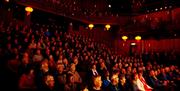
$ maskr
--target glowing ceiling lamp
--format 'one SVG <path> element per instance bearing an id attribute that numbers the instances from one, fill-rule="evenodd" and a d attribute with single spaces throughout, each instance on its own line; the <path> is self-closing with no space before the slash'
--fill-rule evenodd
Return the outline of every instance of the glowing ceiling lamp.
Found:
<path id="1" fill-rule="evenodd" d="M 105 28 L 108 30 L 109 30 L 111 26 L 108 24 L 104 26 L 106 27 Z"/>
<path id="2" fill-rule="evenodd" d="M 27 15 L 30 15 L 31 12 L 33 12 L 33 8 L 31 7 L 25 7 L 25 11 L 27 12 Z"/>
<path id="3" fill-rule="evenodd" d="M 9 2 L 9 0 L 4 0 L 7 2 Z"/>
<path id="4" fill-rule="evenodd" d="M 136 36 L 135 39 L 136 40 L 138 41 L 141 40 L 141 36 Z"/>
<path id="5" fill-rule="evenodd" d="M 93 24 L 89 24 L 88 28 L 89 27 L 91 29 L 95 26 Z"/>
<path id="6" fill-rule="evenodd" d="M 31 7 L 25 7 L 25 10 L 28 12 L 33 12 L 33 8 Z"/>
<path id="7" fill-rule="evenodd" d="M 128 38 L 127 36 L 122 36 L 122 38 L 125 42 Z"/>

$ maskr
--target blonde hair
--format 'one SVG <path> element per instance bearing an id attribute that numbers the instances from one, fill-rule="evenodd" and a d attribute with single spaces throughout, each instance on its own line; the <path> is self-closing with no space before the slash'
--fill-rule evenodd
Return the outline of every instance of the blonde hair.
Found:
<path id="1" fill-rule="evenodd" d="M 50 81 L 54 81 L 54 77 L 51 75 L 47 75 L 45 78 L 45 82 L 48 86 L 49 84 Z"/>

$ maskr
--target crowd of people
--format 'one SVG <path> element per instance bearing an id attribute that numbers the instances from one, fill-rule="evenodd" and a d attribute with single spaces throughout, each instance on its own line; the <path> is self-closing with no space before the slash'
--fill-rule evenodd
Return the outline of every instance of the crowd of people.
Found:
<path id="1" fill-rule="evenodd" d="M 85 36 L 79 35 L 71 34 L 67 32 L 59 30 L 51 30 L 45 27 L 36 27 L 36 30 L 29 26 L 23 25 L 17 23 L 11 22 L 7 24 L 0 22 L 0 35 L 1 39 L 0 44 L 1 68 L 3 69 L 1 73 L 0 77 L 4 85 L 2 86 L 8 86 L 7 90 L 13 88 L 20 91 L 177 91 L 179 85 L 180 75 L 179 69 L 178 65 L 168 65 L 160 64 L 155 61 L 144 61 L 143 55 L 134 57 L 135 56 L 122 56 L 114 53 L 105 44 L 99 43 L 92 39 Z"/>

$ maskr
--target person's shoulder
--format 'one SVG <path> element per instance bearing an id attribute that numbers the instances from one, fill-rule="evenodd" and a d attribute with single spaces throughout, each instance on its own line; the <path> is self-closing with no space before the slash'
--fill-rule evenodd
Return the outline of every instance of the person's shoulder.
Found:
<path id="1" fill-rule="evenodd" d="M 112 84 L 110 82 L 107 87 L 103 88 L 103 91 L 111 91 L 112 87 Z"/>

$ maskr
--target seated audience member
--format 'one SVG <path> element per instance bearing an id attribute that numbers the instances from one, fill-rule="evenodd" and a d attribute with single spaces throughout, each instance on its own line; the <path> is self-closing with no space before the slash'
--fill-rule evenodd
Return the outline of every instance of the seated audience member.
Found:
<path id="1" fill-rule="evenodd" d="M 47 47 L 45 50 L 45 52 L 43 54 L 44 59 L 48 59 L 50 55 L 50 49 Z"/>
<path id="2" fill-rule="evenodd" d="M 25 71 L 26 68 L 30 66 L 30 62 L 29 55 L 26 51 L 23 55 L 21 63 L 19 66 L 19 71 L 18 71 L 21 76 Z"/>
<path id="3" fill-rule="evenodd" d="M 52 55 L 50 55 L 49 58 L 49 63 L 48 61 L 49 67 L 50 69 L 54 71 L 56 68 L 56 64 Z"/>
<path id="4" fill-rule="evenodd" d="M 76 69 L 79 73 L 80 69 L 80 65 L 79 62 L 78 57 L 74 57 L 73 62 L 76 66 Z"/>
<path id="5" fill-rule="evenodd" d="M 92 64 L 88 75 L 91 76 L 88 78 L 92 78 L 91 77 L 99 75 L 97 69 L 96 68 L 96 64 Z"/>
<path id="6" fill-rule="evenodd" d="M 64 89 L 64 88 L 66 81 L 66 72 L 64 72 L 64 65 L 62 64 L 57 64 L 56 68 L 57 68 L 56 78 L 59 90 L 60 89 Z"/>
<path id="7" fill-rule="evenodd" d="M 39 90 L 41 90 L 43 88 L 43 84 L 44 78 L 46 75 L 50 74 L 49 65 L 48 66 L 48 61 L 49 60 L 45 59 L 41 62 L 40 67 L 41 68 L 37 69 L 36 77 L 36 81 L 38 89 Z"/>
<path id="8" fill-rule="evenodd" d="M 111 78 L 111 82 L 108 87 L 108 91 L 121 91 L 119 83 L 119 79 L 118 74 L 114 73 L 113 73 Z"/>
<path id="9" fill-rule="evenodd" d="M 101 89 L 102 83 L 101 76 L 99 75 L 95 76 L 93 76 L 92 79 L 92 87 L 90 87 L 89 91 L 103 91 L 102 87 Z"/>
<path id="10" fill-rule="evenodd" d="M 10 69 L 10 71 L 11 71 L 18 75 L 18 71 L 20 71 L 18 69 L 20 65 L 20 62 L 19 55 L 16 55 L 12 58 L 14 59 L 9 60 L 7 64 L 8 69 Z M 20 75 L 21 75 L 21 74 L 20 73 Z"/>
<path id="11" fill-rule="evenodd" d="M 73 74 L 68 74 L 67 77 L 67 83 L 65 84 L 64 91 L 78 91 L 77 84 L 76 85 L 75 80 Z"/>
<path id="12" fill-rule="evenodd" d="M 169 75 L 167 75 L 166 71 L 165 73 L 165 68 L 161 68 L 161 71 L 159 75 L 159 79 L 162 81 L 167 81 L 167 83 L 170 79 Z"/>
<path id="13" fill-rule="evenodd" d="M 55 53 L 54 58 L 54 62 L 55 60 L 56 64 L 59 58 L 60 54 L 59 50 L 56 50 Z"/>
<path id="14" fill-rule="evenodd" d="M 54 78 L 52 75 L 48 75 L 46 76 L 45 77 L 43 83 L 43 89 L 42 87 L 41 91 L 57 91 Z"/>
<path id="15" fill-rule="evenodd" d="M 135 73 L 132 75 L 132 79 L 133 91 L 146 91 L 142 82 L 140 81 L 137 73 Z"/>
<path id="16" fill-rule="evenodd" d="M 59 63 L 63 63 L 63 57 L 62 53 L 59 57 L 58 61 L 57 59 L 57 65 Z"/>
<path id="17" fill-rule="evenodd" d="M 109 78 L 110 74 L 108 70 L 107 72 L 106 70 L 105 77 L 106 78 L 102 79 L 102 88 L 105 89 L 108 87 L 111 82 L 110 80 L 110 76 Z"/>
<path id="18" fill-rule="evenodd" d="M 67 71 L 69 70 L 69 63 L 66 57 L 65 59 L 64 57 L 63 62 L 64 66 L 64 70 Z"/>
<path id="19" fill-rule="evenodd" d="M 120 70 L 118 66 L 119 66 L 118 63 L 115 63 L 112 69 L 113 71 Z"/>
<path id="20" fill-rule="evenodd" d="M 47 75 L 50 71 L 49 68 L 48 59 L 44 59 L 44 61 L 42 61 L 40 65 L 40 69 L 42 73 L 43 74 Z"/>
<path id="21" fill-rule="evenodd" d="M 34 69 L 30 68 L 27 68 L 24 74 L 22 74 L 21 78 L 20 76 L 19 85 L 19 90 L 22 91 L 29 91 L 36 90 L 35 78 Z"/>
<path id="22" fill-rule="evenodd" d="M 36 44 L 34 39 L 33 38 L 29 46 L 31 50 L 32 49 L 36 49 Z"/>
<path id="23" fill-rule="evenodd" d="M 149 75 L 147 78 L 147 83 L 156 90 L 160 90 L 163 89 L 163 85 L 160 81 L 156 76 L 154 70 L 150 70 Z"/>
<path id="24" fill-rule="evenodd" d="M 102 78 L 103 79 L 104 79 L 106 70 L 107 70 L 107 68 L 105 64 L 105 62 L 101 62 L 100 64 L 99 62 L 100 66 L 97 70 L 98 70 L 100 76 L 101 74 Z"/>
<path id="25" fill-rule="evenodd" d="M 37 49 L 36 53 L 33 57 L 33 62 L 38 62 L 38 63 L 42 61 L 43 59 L 43 55 L 42 57 L 41 50 L 39 49 Z"/>
<path id="26" fill-rule="evenodd" d="M 119 82 L 120 86 L 120 91 L 132 91 L 132 86 L 126 82 L 126 80 L 125 75 L 120 75 L 120 84 Z"/>
<path id="27" fill-rule="evenodd" d="M 82 79 L 79 74 L 76 70 L 76 66 L 73 62 L 70 66 L 70 71 L 69 69 L 68 74 L 72 74 L 73 75 L 74 83 L 76 83 L 78 86 L 79 88 L 79 86 L 82 82 Z"/>
<path id="28" fill-rule="evenodd" d="M 164 68 L 161 68 L 160 73 L 158 76 L 158 79 L 162 82 L 165 87 L 167 87 L 170 81 L 170 79 L 169 75 L 167 75 Z"/>
<path id="29" fill-rule="evenodd" d="M 143 76 L 143 72 L 144 71 L 140 70 L 138 75 L 139 79 L 143 84 L 145 91 L 152 91 L 153 88 L 149 86 L 146 82 L 146 81 Z"/>

